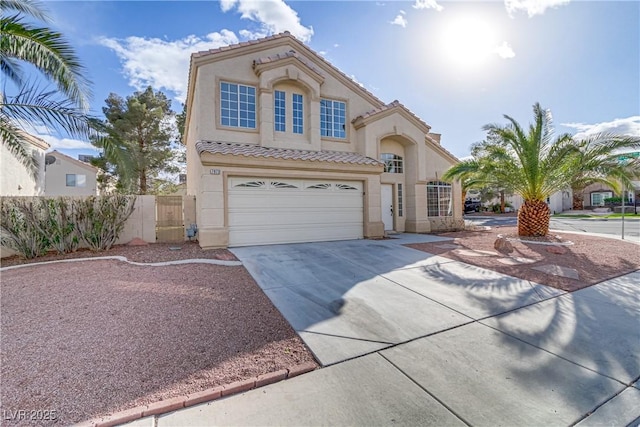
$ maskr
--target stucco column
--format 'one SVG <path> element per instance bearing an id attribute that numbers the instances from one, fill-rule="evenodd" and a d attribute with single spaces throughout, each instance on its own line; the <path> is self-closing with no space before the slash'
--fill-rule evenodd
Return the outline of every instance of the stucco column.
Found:
<path id="1" fill-rule="evenodd" d="M 426 187 L 424 183 L 406 184 L 406 214 L 405 229 L 407 232 L 422 233 L 431 231 L 430 223 L 427 217 L 427 208 Z"/>

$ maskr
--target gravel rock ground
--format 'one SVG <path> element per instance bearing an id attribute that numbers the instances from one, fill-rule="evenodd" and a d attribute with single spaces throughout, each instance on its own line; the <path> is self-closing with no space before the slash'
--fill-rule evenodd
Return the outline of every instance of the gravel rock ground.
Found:
<path id="1" fill-rule="evenodd" d="M 116 245 L 107 251 L 95 252 L 85 249 L 81 249 L 73 253 L 63 254 L 59 254 L 55 252 L 51 252 L 43 256 L 28 260 L 18 256 L 2 258 L 0 262 L 1 266 L 4 267 L 21 264 L 51 261 L 64 259 L 83 258 L 107 256 L 125 256 L 131 261 L 149 263 L 180 260 L 187 259 L 207 259 L 238 260 L 232 253 L 225 249 L 219 249 L 205 250 L 201 249 L 197 242 L 175 243 L 177 244 L 163 243 L 156 243 L 143 246 Z"/>
<path id="2" fill-rule="evenodd" d="M 488 230 L 442 233 L 441 236 L 454 238 L 454 243 L 460 245 L 458 249 L 440 247 L 440 243 L 410 244 L 409 247 L 499 272 L 516 277 L 568 291 L 573 291 L 640 269 L 640 245 L 615 239 L 568 233 L 555 233 L 559 238 L 552 236 L 535 239 L 540 242 L 555 243 L 571 241 L 574 245 L 552 246 L 519 240 L 509 240 L 515 250 L 507 255 L 496 251 L 494 245 L 499 235 L 517 237 L 517 227 L 496 227 Z M 580 278 L 576 279 L 549 274 L 531 268 L 550 264 L 576 270 Z M 507 265 L 498 260 L 507 258 L 515 259 L 526 258 L 534 262 L 515 265 Z M 471 251 L 484 251 L 493 253 L 480 256 Z"/>
<path id="3" fill-rule="evenodd" d="M 117 261 L 94 260 L 74 263 L 61 263 L 10 270 L 2 272 L 0 333 L 2 337 L 0 402 L 3 415 L 11 411 L 56 410 L 57 425 L 68 425 L 152 402 L 186 394 L 289 367 L 314 359 L 286 321 L 275 308 L 243 267 L 191 264 L 158 267 L 136 266 Z M 174 252 L 159 244 L 142 247 L 121 247 L 98 255 L 124 255 L 135 261 L 154 262 L 208 255 L 215 258 L 234 259 L 228 251 L 202 251 L 194 244 L 185 244 L 189 249 Z M 35 424 L 8 420 L 3 416 L 2 425 Z"/>

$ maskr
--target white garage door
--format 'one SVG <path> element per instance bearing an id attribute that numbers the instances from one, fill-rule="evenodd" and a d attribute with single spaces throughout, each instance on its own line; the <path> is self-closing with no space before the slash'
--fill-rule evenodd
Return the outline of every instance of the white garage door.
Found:
<path id="1" fill-rule="evenodd" d="M 237 246 L 356 239 L 363 237 L 363 187 L 361 182 L 352 181 L 297 180 L 250 177 L 246 178 L 235 177 L 229 178 L 228 189 L 229 246 Z"/>

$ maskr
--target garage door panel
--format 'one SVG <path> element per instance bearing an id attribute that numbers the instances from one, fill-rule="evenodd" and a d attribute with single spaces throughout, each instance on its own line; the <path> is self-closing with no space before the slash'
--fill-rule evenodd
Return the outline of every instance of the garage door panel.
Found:
<path id="1" fill-rule="evenodd" d="M 317 227 L 320 226 L 337 226 L 343 224 L 355 224 L 360 228 L 363 222 L 353 219 L 362 212 L 360 210 L 353 210 L 342 211 L 337 213 L 327 210 L 326 213 L 322 212 L 308 213 L 304 215 L 297 214 L 296 212 L 283 212 L 275 210 L 258 213 L 254 212 L 238 212 L 229 216 L 229 227 L 235 227 L 239 226 L 244 227 L 267 225 L 265 226 L 288 226 L 305 225 Z"/>
<path id="2" fill-rule="evenodd" d="M 314 229 L 304 226 L 296 227 L 291 227 L 286 234 L 278 233 L 273 233 L 272 227 L 254 227 L 237 230 L 233 233 L 233 241 L 241 243 L 231 244 L 233 246 L 289 243 L 296 243 L 353 239 L 358 239 L 362 238 L 362 226 L 359 224 L 354 226 L 337 226 L 330 228 L 318 228 Z M 252 242 L 244 244 L 241 242 Z"/>
<path id="3" fill-rule="evenodd" d="M 254 177 L 242 178 L 233 178 L 229 179 L 228 216 L 230 246 L 337 240 L 363 238 L 363 208 L 362 183 L 346 181 L 300 180 L 274 179 Z"/>

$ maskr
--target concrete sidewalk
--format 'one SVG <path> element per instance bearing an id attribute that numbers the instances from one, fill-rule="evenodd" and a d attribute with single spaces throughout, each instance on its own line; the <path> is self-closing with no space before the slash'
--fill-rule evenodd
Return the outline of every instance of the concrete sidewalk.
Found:
<path id="1" fill-rule="evenodd" d="M 541 285 L 406 248 L 400 244 L 433 236 L 401 235 L 395 240 L 338 242 L 246 248 L 233 250 L 325 367 L 305 375 L 220 400 L 131 423 L 139 426 L 212 425 L 560 425 L 637 425 L 640 421 L 640 271 L 569 294 Z"/>

